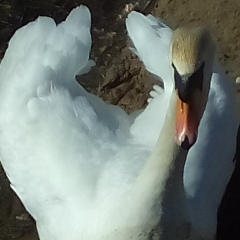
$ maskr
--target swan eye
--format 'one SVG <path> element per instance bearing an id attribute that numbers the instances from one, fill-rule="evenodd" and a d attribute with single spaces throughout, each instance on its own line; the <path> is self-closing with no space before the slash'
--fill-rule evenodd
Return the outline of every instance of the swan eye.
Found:
<path id="1" fill-rule="evenodd" d="M 205 63 L 203 62 L 201 66 L 191 75 L 180 75 L 177 70 L 174 64 L 172 64 L 173 70 L 174 68 L 174 73 L 175 89 L 179 90 L 178 91 L 179 98 L 184 102 L 186 103 L 189 102 L 194 91 L 197 89 L 200 91 L 202 91 L 203 87 L 203 76 Z"/>
<path id="2" fill-rule="evenodd" d="M 188 98 L 187 83 L 183 77 L 179 74 L 174 64 L 172 64 L 172 66 L 174 70 L 174 74 L 175 88 L 178 92 L 179 97 L 183 102 L 187 102 Z"/>
<path id="3" fill-rule="evenodd" d="M 203 82 L 204 68 L 205 64 L 204 61 L 200 67 L 199 67 L 197 71 L 194 72 L 194 74 L 192 74 L 188 81 L 191 86 L 189 87 L 197 89 L 201 91 L 202 91 L 203 87 Z"/>
<path id="4" fill-rule="evenodd" d="M 172 62 L 172 66 L 174 70 L 174 77 L 175 85 L 175 89 L 179 89 L 177 90 L 181 92 L 184 91 L 186 83 L 185 85 L 185 83 L 182 79 L 181 75 L 179 74 L 174 64 Z"/>

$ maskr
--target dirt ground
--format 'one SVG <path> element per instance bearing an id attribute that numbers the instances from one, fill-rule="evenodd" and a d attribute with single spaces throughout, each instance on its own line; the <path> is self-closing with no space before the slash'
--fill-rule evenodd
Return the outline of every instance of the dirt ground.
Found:
<path id="1" fill-rule="evenodd" d="M 45 0 L 41 1 L 33 0 L 1 0 L 0 5 L 0 57 L 2 57 L 7 46 L 8 41 L 14 31 L 21 26 L 41 15 L 51 16 L 58 22 L 64 19 L 67 14 L 73 7 L 82 3 L 87 5 L 91 9 L 93 24 L 92 30 L 93 42 L 91 57 L 96 61 L 96 65 L 88 75 L 77 78 L 82 85 L 90 91 L 101 97 L 106 101 L 119 105 L 129 112 L 145 106 L 147 97 L 152 85 L 156 80 L 148 73 L 144 69 L 142 65 L 134 55 L 128 49 L 130 44 L 127 39 L 124 21 L 128 11 L 132 8 L 145 13 L 151 13 L 164 19 L 166 23 L 174 28 L 183 24 L 206 25 L 215 35 L 218 50 L 217 57 L 225 67 L 228 74 L 235 78 L 240 75 L 240 0 L 207 0 L 203 1 L 195 0 L 120 0 Z M 25 240 L 38 240 L 33 220 L 25 211 L 18 199 L 12 192 L 2 169 L 0 167 L 0 240 L 20 239 Z M 240 238 L 240 196 L 230 194 L 221 212 L 218 239 L 236 240 Z M 236 170 L 232 185 L 228 188 L 237 191 L 240 180 L 240 170 Z"/>

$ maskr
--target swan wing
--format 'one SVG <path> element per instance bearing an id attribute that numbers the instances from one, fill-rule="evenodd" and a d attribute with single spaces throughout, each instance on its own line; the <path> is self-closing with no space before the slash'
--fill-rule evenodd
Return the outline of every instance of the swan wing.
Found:
<path id="1" fill-rule="evenodd" d="M 231 83 L 231 79 L 225 74 L 224 69 L 217 64 L 215 64 L 212 76 L 209 96 L 207 106 L 200 124 L 198 139 L 194 146 L 190 149 L 185 166 L 184 175 L 184 183 L 187 200 L 188 209 L 192 224 L 196 230 L 202 234 L 206 239 L 212 239 L 216 232 L 217 220 L 217 211 L 229 180 L 235 167 L 234 157 L 236 146 L 236 140 L 238 124 L 235 95 L 233 87 Z"/>
<path id="2" fill-rule="evenodd" d="M 135 137 L 137 141 L 148 146 L 153 146 L 155 143 L 161 131 L 168 107 L 173 87 L 172 74 L 169 57 L 170 57 L 170 41 L 172 33 L 171 29 L 158 19 L 150 15 L 146 16 L 134 11 L 127 16 L 126 23 L 128 34 L 134 45 L 134 51 L 143 62 L 147 70 L 157 76 L 161 82 L 162 80 L 165 88 L 161 91 L 155 89 L 155 93 L 153 98 L 149 103 L 145 110 L 138 115 L 131 127 L 131 132 Z"/>
<path id="3" fill-rule="evenodd" d="M 134 149 L 127 141 L 129 134 L 128 115 L 117 107 L 105 104 L 98 98 L 87 92 L 79 85 L 75 83 L 75 75 L 85 69 L 89 62 L 89 53 L 91 44 L 90 27 L 90 13 L 86 7 L 82 6 L 73 10 L 65 21 L 58 25 L 50 18 L 42 17 L 20 29 L 13 36 L 0 67 L 0 93 L 2 97 L 0 104 L 0 150 L 1 162 L 10 180 L 12 187 L 36 221 L 41 239 L 81 239 L 81 236 L 94 236 L 96 230 L 102 232 L 115 228 L 110 224 L 106 230 L 105 222 L 110 223 L 110 219 L 104 221 L 103 217 L 111 219 L 112 214 L 103 214 L 112 206 L 113 216 L 121 194 L 120 189 L 126 189 L 137 172 L 139 159 L 143 158 L 143 152 Z M 66 228 L 70 235 L 66 236 Z"/>
<path id="4" fill-rule="evenodd" d="M 169 59 L 170 55 L 170 42 L 172 34 L 172 30 L 168 27 L 162 22 L 158 19 L 150 15 L 145 16 L 140 13 L 133 11 L 128 16 L 126 20 L 126 25 L 128 34 L 134 45 L 134 49 L 133 50 L 143 62 L 147 70 L 152 73 L 159 77 L 164 81 L 164 84 L 171 84 L 172 79 L 169 78 L 171 72 Z"/>

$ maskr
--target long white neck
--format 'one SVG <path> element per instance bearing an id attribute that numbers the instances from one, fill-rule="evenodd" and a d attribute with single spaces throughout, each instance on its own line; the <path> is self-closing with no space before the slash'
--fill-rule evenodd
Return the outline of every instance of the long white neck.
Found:
<path id="1" fill-rule="evenodd" d="M 167 190 L 173 191 L 172 195 L 178 195 L 183 193 L 182 180 L 182 175 L 185 159 L 185 153 L 183 153 L 182 160 L 178 164 L 178 159 L 177 154 L 179 153 L 179 149 L 175 142 L 175 123 L 176 119 L 175 115 L 176 109 L 176 96 L 174 91 L 173 93 L 170 102 L 169 108 L 162 130 L 155 146 L 153 150 L 151 155 L 147 161 L 142 171 L 139 175 L 135 185 L 136 196 L 138 200 L 139 206 L 150 209 L 151 215 L 145 216 L 143 217 L 150 218 L 152 223 L 156 224 L 159 222 L 162 212 L 162 204 L 164 199 L 171 195 L 171 193 Z M 174 181 L 178 186 L 168 189 L 169 182 Z"/>

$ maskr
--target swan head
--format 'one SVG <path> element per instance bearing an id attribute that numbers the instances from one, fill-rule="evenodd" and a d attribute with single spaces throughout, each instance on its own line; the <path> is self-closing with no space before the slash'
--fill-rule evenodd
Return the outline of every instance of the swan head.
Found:
<path id="1" fill-rule="evenodd" d="M 171 60 L 174 73 L 175 90 L 178 97 L 177 101 L 176 126 L 176 139 L 178 144 L 185 149 L 189 149 L 197 140 L 198 127 L 206 106 L 208 100 L 208 96 L 210 88 L 210 82 L 212 73 L 212 69 L 215 55 L 215 46 L 210 33 L 205 29 L 201 27 L 193 28 L 187 28 L 185 27 L 176 29 L 173 34 L 171 44 Z"/>

